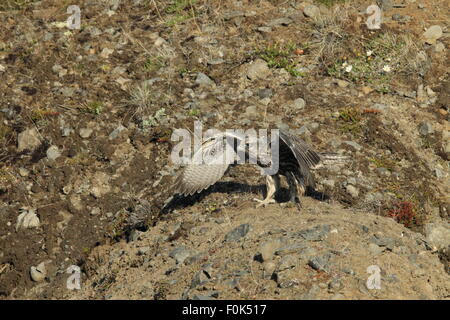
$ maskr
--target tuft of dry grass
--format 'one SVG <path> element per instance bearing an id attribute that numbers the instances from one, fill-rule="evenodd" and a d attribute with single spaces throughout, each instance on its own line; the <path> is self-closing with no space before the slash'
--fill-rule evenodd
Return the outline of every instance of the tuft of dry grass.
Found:
<path id="1" fill-rule="evenodd" d="M 311 47 L 314 53 L 314 57 L 316 61 L 324 65 L 328 65 L 344 54 L 348 45 L 348 39 L 352 36 L 346 31 L 346 27 L 349 23 L 349 12 L 350 8 L 346 6 L 337 5 L 330 9 L 328 14 L 321 14 L 313 19 L 313 21 L 306 26 L 311 37 L 310 41 Z"/>

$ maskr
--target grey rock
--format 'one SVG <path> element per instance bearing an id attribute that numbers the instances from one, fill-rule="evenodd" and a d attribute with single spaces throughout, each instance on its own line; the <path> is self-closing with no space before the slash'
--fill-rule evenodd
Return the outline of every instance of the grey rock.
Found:
<path id="1" fill-rule="evenodd" d="M 317 284 L 313 284 L 311 288 L 304 294 L 300 296 L 300 300 L 313 300 L 315 299 L 317 294 L 320 292 L 320 288 Z"/>
<path id="2" fill-rule="evenodd" d="M 299 258 L 302 259 L 308 260 L 310 259 L 317 254 L 317 250 L 311 247 L 307 247 L 299 253 Z"/>
<path id="3" fill-rule="evenodd" d="M 202 270 L 201 270 L 195 274 L 191 282 L 190 289 L 193 289 L 197 287 L 198 286 L 203 285 L 210 281 L 210 278 L 208 274 Z"/>
<path id="4" fill-rule="evenodd" d="M 315 18 L 319 17 L 320 13 L 320 9 L 317 6 L 313 5 L 306 5 L 304 9 L 303 10 L 304 15 L 311 18 Z"/>
<path id="5" fill-rule="evenodd" d="M 346 267 L 342 269 L 343 272 L 350 275 L 355 275 L 355 273 L 353 269 Z"/>
<path id="6" fill-rule="evenodd" d="M 195 294 L 192 298 L 192 300 L 214 300 L 216 299 L 209 295 L 201 295 Z"/>
<path id="7" fill-rule="evenodd" d="M 188 258 L 196 254 L 195 251 L 192 250 L 184 246 L 180 246 L 171 251 L 169 255 L 171 258 L 175 259 L 177 264 L 181 264 Z"/>
<path id="8" fill-rule="evenodd" d="M 217 65 L 222 64 L 226 61 L 223 59 L 219 58 L 217 59 L 211 59 L 207 61 L 207 64 L 212 65 Z"/>
<path id="9" fill-rule="evenodd" d="M 46 154 L 47 158 L 50 160 L 55 160 L 59 157 L 61 156 L 61 152 L 59 150 L 57 146 L 51 146 L 47 149 Z"/>
<path id="10" fill-rule="evenodd" d="M 434 47 L 434 51 L 438 53 L 444 52 L 445 50 L 445 45 L 441 42 L 437 42 Z"/>
<path id="11" fill-rule="evenodd" d="M 140 247 L 138 250 L 138 255 L 145 255 L 150 251 L 150 247 L 148 246 L 143 246 L 145 247 Z"/>
<path id="12" fill-rule="evenodd" d="M 432 134 L 434 131 L 432 124 L 428 122 L 422 122 L 419 126 L 419 133 L 424 136 Z"/>
<path id="13" fill-rule="evenodd" d="M 257 30 L 258 31 L 262 33 L 268 33 L 272 31 L 272 28 L 264 26 L 260 27 L 258 27 Z"/>
<path id="14" fill-rule="evenodd" d="M 293 21 L 292 19 L 287 17 L 282 17 L 284 18 L 279 18 L 272 20 L 268 23 L 267 24 L 268 27 L 278 26 L 281 25 L 286 26 L 292 23 Z"/>
<path id="15" fill-rule="evenodd" d="M 434 250 L 439 250 L 448 248 L 450 245 L 450 224 L 446 222 L 434 222 L 432 223 L 427 223 L 424 228 L 427 242 L 432 246 Z"/>
<path id="16" fill-rule="evenodd" d="M 298 258 L 293 255 L 285 255 L 280 261 L 278 268 L 279 271 L 282 271 L 294 268 L 296 267 L 298 262 Z"/>
<path id="17" fill-rule="evenodd" d="M 68 137 L 73 131 L 73 129 L 69 127 L 64 127 L 62 130 L 62 137 Z"/>
<path id="18" fill-rule="evenodd" d="M 266 77 L 270 70 L 267 64 L 264 60 L 260 59 L 258 59 L 247 65 L 248 66 L 246 76 L 251 80 L 253 80 Z"/>
<path id="19" fill-rule="evenodd" d="M 270 240 L 272 241 L 267 241 L 261 244 L 260 247 L 259 252 L 260 252 L 264 262 L 265 261 L 271 260 L 277 248 L 278 248 L 281 246 L 281 242 L 278 240 Z"/>
<path id="20" fill-rule="evenodd" d="M 388 108 L 388 106 L 384 104 L 377 103 L 373 105 L 372 108 L 379 111 L 386 111 Z"/>
<path id="21" fill-rule="evenodd" d="M 436 40 L 440 38 L 443 34 L 442 28 L 438 25 L 434 25 L 430 27 L 423 33 L 424 40 L 425 38 L 426 43 L 430 44 L 434 44 L 436 41 Z"/>
<path id="22" fill-rule="evenodd" d="M 241 17 L 243 17 L 245 12 L 236 10 L 237 11 L 232 11 L 226 12 L 223 16 L 224 20 L 230 20 L 234 18 Z"/>
<path id="23" fill-rule="evenodd" d="M 247 234 L 250 230 L 250 225 L 248 224 L 242 224 L 228 233 L 227 234 L 225 237 L 225 241 L 228 242 L 233 241 L 237 241 L 246 236 Z"/>
<path id="24" fill-rule="evenodd" d="M 353 141 L 344 141 L 342 142 L 352 147 L 357 151 L 360 151 L 362 148 L 362 146 L 357 143 Z"/>
<path id="25" fill-rule="evenodd" d="M 305 229 L 298 232 L 298 235 L 309 241 L 321 241 L 325 239 L 330 231 L 330 225 L 318 225 L 313 228 L 309 229 Z"/>
<path id="26" fill-rule="evenodd" d="M 392 251 L 393 250 L 395 246 L 399 246 L 404 244 L 399 240 L 387 237 L 381 237 L 373 236 L 370 240 L 370 242 L 375 244 L 381 247 L 385 247 L 390 250 Z"/>
<path id="27" fill-rule="evenodd" d="M 335 278 L 328 284 L 328 288 L 331 292 L 335 292 L 340 290 L 343 289 L 344 286 L 341 280 L 337 278 Z"/>
<path id="28" fill-rule="evenodd" d="M 93 129 L 87 128 L 83 128 L 79 130 L 79 133 L 80 137 L 85 138 L 89 138 L 93 132 Z"/>
<path id="29" fill-rule="evenodd" d="M 127 128 L 125 127 L 121 124 L 109 134 L 109 140 L 112 140 L 117 138 L 122 131 L 127 130 Z"/>
<path id="30" fill-rule="evenodd" d="M 377 3 L 380 8 L 384 11 L 388 11 L 392 9 L 393 7 L 392 0 L 378 0 Z"/>
<path id="31" fill-rule="evenodd" d="M 257 94 L 260 99 L 269 98 L 273 95 L 273 93 L 272 89 L 268 88 L 262 88 L 257 91 Z"/>
<path id="32" fill-rule="evenodd" d="M 302 242 L 300 243 L 295 243 L 291 244 L 278 248 L 275 252 L 275 254 L 281 256 L 290 254 L 294 253 L 298 253 L 307 248 L 309 247 L 304 243 Z"/>
<path id="33" fill-rule="evenodd" d="M 381 247 L 374 243 L 370 243 L 368 247 L 370 252 L 374 255 L 378 255 L 382 253 L 384 250 L 385 249 Z"/>
<path id="34" fill-rule="evenodd" d="M 291 108 L 295 110 L 300 110 L 305 108 L 306 103 L 304 99 L 302 98 L 298 98 L 294 100 L 291 105 Z"/>
<path id="35" fill-rule="evenodd" d="M 215 82 L 205 74 L 200 72 L 197 75 L 195 82 L 197 84 L 204 86 L 206 86 L 210 87 L 215 86 Z"/>
<path id="36" fill-rule="evenodd" d="M 397 13 L 392 15 L 392 19 L 395 21 L 401 21 L 403 18 L 403 16 Z"/>
<path id="37" fill-rule="evenodd" d="M 354 186 L 350 184 L 349 184 L 346 186 L 346 190 L 348 194 L 349 194 L 354 198 L 358 198 L 359 194 L 359 189 Z"/>
<path id="38" fill-rule="evenodd" d="M 321 256 L 316 256 L 309 259 L 308 264 L 309 266 L 315 270 L 320 271 L 326 271 L 327 269 L 328 264 L 331 257 L 331 255 L 329 254 L 325 254 Z"/>
<path id="39" fill-rule="evenodd" d="M 33 150 L 41 144 L 39 137 L 39 134 L 36 128 L 32 127 L 34 128 L 27 129 L 19 134 L 17 139 L 18 141 L 18 152 L 25 151 L 23 150 L 28 150 L 32 151 Z"/>

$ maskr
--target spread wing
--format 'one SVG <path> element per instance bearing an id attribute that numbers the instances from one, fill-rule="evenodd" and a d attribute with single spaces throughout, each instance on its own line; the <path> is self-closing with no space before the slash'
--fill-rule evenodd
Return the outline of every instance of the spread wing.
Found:
<path id="1" fill-rule="evenodd" d="M 199 150 L 196 151 L 192 158 L 194 163 L 187 165 L 175 181 L 175 193 L 183 195 L 192 195 L 206 189 L 221 179 L 233 161 L 231 159 L 227 160 L 225 157 L 226 146 L 230 144 L 230 140 L 226 139 L 227 135 L 223 133 L 219 133 L 204 142 Z"/>
<path id="2" fill-rule="evenodd" d="M 299 169 L 301 175 L 305 181 L 306 185 L 314 187 L 314 179 L 310 171 L 310 169 L 318 164 L 321 160 L 320 156 L 314 151 L 311 148 L 308 144 L 299 138 L 283 130 L 280 130 L 280 139 L 282 143 L 280 143 L 280 167 L 285 163 L 289 163 L 292 159 L 292 153 L 298 163 Z"/>

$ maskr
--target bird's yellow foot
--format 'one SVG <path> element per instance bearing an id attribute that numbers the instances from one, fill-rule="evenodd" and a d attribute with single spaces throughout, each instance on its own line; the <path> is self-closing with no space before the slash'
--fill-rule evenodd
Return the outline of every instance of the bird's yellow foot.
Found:
<path id="1" fill-rule="evenodd" d="M 254 198 L 253 200 L 260 203 L 257 206 L 256 204 L 256 208 L 258 208 L 262 206 L 266 207 L 266 206 L 271 203 L 275 203 L 277 202 L 273 199 L 269 198 L 267 198 L 263 200 L 258 199 Z"/>

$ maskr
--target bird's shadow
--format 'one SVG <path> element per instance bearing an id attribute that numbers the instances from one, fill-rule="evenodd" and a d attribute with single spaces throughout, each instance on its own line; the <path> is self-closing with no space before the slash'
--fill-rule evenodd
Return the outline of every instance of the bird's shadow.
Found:
<path id="1" fill-rule="evenodd" d="M 207 189 L 193 195 L 188 196 L 176 195 L 166 204 L 161 212 L 166 213 L 176 209 L 181 209 L 192 205 L 203 200 L 207 196 L 213 193 L 225 193 L 229 194 L 236 193 L 251 193 L 259 195 L 262 195 L 261 199 L 265 198 L 267 193 L 266 186 L 262 184 L 258 185 L 251 185 L 235 182 L 218 182 Z M 327 201 L 330 197 L 326 194 L 308 187 L 306 191 L 305 195 L 320 201 Z M 275 196 L 275 200 L 279 203 L 289 202 L 290 198 L 289 191 L 287 188 L 281 187 Z"/>

